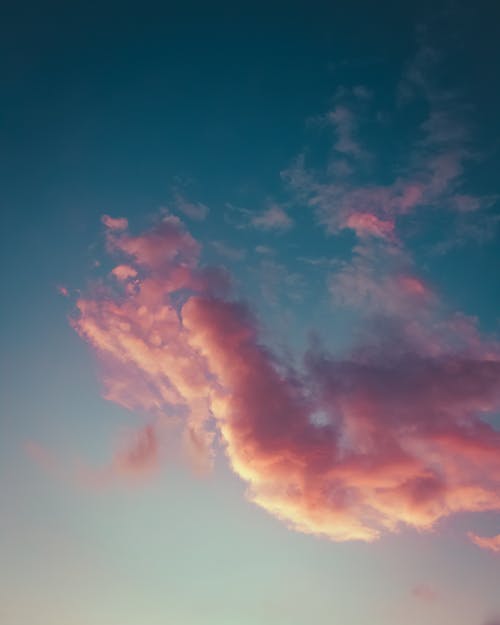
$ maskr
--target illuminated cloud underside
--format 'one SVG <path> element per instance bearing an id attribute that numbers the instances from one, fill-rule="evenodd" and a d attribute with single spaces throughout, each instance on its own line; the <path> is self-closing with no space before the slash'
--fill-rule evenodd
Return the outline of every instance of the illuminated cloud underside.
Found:
<path id="1" fill-rule="evenodd" d="M 157 444 L 153 442 L 165 421 L 174 417 L 184 423 L 184 444 L 197 466 L 206 471 L 211 465 L 214 435 L 220 436 L 232 468 L 248 485 L 248 497 L 294 529 L 336 540 L 374 540 L 384 531 L 396 531 L 402 524 L 428 530 L 440 519 L 458 511 L 500 510 L 500 434 L 484 418 L 500 408 L 500 359 L 497 345 L 483 341 L 472 320 L 460 315 L 446 316 L 437 298 L 417 276 L 396 273 L 387 279 L 388 300 L 382 341 L 376 330 L 343 361 L 311 348 L 299 373 L 286 370 L 259 340 L 259 328 L 247 305 L 231 298 L 226 274 L 199 266 L 200 247 L 175 216 L 167 216 L 149 231 L 132 237 L 122 220 L 106 218 L 108 250 L 118 261 L 107 280 L 77 302 L 78 313 L 73 322 L 76 331 L 96 349 L 105 369 L 105 397 L 130 409 L 146 411 L 155 417 L 138 454 L 121 452 L 121 467 L 130 470 L 156 467 Z M 363 280 L 363 295 L 369 290 L 371 277 L 364 264 L 369 252 L 360 250 L 362 260 L 343 270 L 342 287 Z M 146 458 L 149 449 L 156 457 Z"/>

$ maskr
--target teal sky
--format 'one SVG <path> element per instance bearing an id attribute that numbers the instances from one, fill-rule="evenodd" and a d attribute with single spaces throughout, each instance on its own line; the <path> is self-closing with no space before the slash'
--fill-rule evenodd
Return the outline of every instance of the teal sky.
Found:
<path id="1" fill-rule="evenodd" d="M 82 3 L 47 2 L 5 6 L 0 26 L 2 126 L 0 192 L 2 275 L 0 409 L 0 624 L 19 625 L 496 625 L 500 622 L 500 491 L 499 192 L 499 9 L 493 1 L 436 3 L 344 2 L 241 4 L 103 3 L 98 9 Z"/>

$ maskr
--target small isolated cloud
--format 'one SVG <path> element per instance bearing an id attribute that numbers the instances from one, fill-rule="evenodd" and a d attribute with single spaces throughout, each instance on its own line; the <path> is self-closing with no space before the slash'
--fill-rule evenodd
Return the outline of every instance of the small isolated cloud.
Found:
<path id="1" fill-rule="evenodd" d="M 117 280 L 124 281 L 137 276 L 137 272 L 134 268 L 129 265 L 122 264 L 114 267 L 111 273 Z"/>
<path id="2" fill-rule="evenodd" d="M 476 545 L 481 548 L 497 553 L 500 553 L 500 534 L 494 536 L 488 537 L 483 537 L 476 534 L 470 531 L 468 534 L 469 539 Z"/>
<path id="3" fill-rule="evenodd" d="M 267 246 L 263 245 L 257 245 L 255 248 L 255 252 L 260 255 L 274 255 L 274 253 L 275 253 L 273 249 Z"/>
<path id="4" fill-rule="evenodd" d="M 359 141 L 355 139 L 355 135 L 358 125 L 355 115 L 348 107 L 339 104 L 331 111 L 327 115 L 327 119 L 334 127 L 336 131 L 337 137 L 334 147 L 337 152 L 356 158 L 365 158 L 369 155 L 364 148 L 360 145 Z"/>
<path id="5" fill-rule="evenodd" d="M 420 583 L 412 588 L 411 593 L 414 598 L 422 601 L 431 603 L 437 600 L 439 596 L 437 591 L 433 587 L 428 584 Z"/>
<path id="6" fill-rule="evenodd" d="M 368 100 L 372 98 L 373 94 L 371 90 L 370 90 L 366 87 L 362 85 L 358 85 L 354 87 L 353 88 L 353 93 L 356 98 L 363 100 Z"/>
<path id="7" fill-rule="evenodd" d="M 110 230 L 121 231 L 127 229 L 128 225 L 128 220 L 125 218 L 114 218 L 107 215 L 103 215 L 101 219 L 102 223 Z"/>
<path id="8" fill-rule="evenodd" d="M 293 225 L 293 221 L 281 206 L 273 203 L 268 209 L 252 217 L 250 222 L 255 228 L 270 231 L 285 231 L 290 229 Z"/>
<path id="9" fill-rule="evenodd" d="M 236 248 L 222 241 L 212 241 L 211 245 L 219 255 L 229 260 L 236 261 L 242 260 L 246 255 L 246 250 L 243 248 Z"/>
<path id="10" fill-rule="evenodd" d="M 301 256 L 297 258 L 298 261 L 314 267 L 330 267 L 338 264 L 338 260 L 330 258 L 325 256 L 319 257 L 307 257 Z"/>
<path id="11" fill-rule="evenodd" d="M 55 288 L 57 288 L 58 293 L 64 297 L 68 297 L 69 295 L 69 291 L 67 287 L 63 285 L 59 285 Z"/>
<path id="12" fill-rule="evenodd" d="M 204 203 L 188 201 L 184 196 L 179 193 L 176 193 L 174 199 L 175 208 L 191 220 L 198 221 L 203 221 L 208 216 L 209 208 Z"/>

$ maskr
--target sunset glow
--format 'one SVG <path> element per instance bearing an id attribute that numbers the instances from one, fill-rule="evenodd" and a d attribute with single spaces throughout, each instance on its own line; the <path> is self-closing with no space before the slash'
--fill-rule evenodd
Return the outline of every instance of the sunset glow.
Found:
<path id="1" fill-rule="evenodd" d="M 10 7 L 0 28 L 8 59 L 2 87 L 6 130 L 2 153 L 3 284 L 7 291 L 3 308 L 1 535 L 0 625 L 500 625 L 500 338 L 498 138 L 500 12 L 494 3 L 442 2 L 432 4 L 350 2 L 211 6 L 103 4 L 99 9 L 78 3 Z"/>

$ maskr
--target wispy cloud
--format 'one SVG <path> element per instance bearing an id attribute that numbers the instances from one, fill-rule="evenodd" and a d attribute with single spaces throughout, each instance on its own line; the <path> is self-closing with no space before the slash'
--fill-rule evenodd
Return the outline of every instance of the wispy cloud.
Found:
<path id="1" fill-rule="evenodd" d="M 271 231 L 285 231 L 290 229 L 293 225 L 293 221 L 284 209 L 284 208 L 276 204 L 272 204 L 270 207 L 263 211 L 252 216 L 250 222 L 256 229 Z"/>
<path id="2" fill-rule="evenodd" d="M 262 245 L 257 245 L 255 248 L 255 252 L 260 255 L 271 256 L 275 254 L 274 250 L 268 246 Z"/>
<path id="3" fill-rule="evenodd" d="M 59 294 L 63 296 L 64 297 L 69 297 L 69 291 L 67 287 L 63 285 L 58 285 L 56 288 Z"/>
<path id="4" fill-rule="evenodd" d="M 302 299 L 305 289 L 305 281 L 301 274 L 295 271 L 290 271 L 284 264 L 268 258 L 261 260 L 257 270 L 258 276 L 258 282 L 264 300 L 275 306 L 287 300 L 298 300 Z"/>
<path id="5" fill-rule="evenodd" d="M 237 248 L 222 241 L 212 241 L 211 245 L 220 256 L 228 259 L 234 261 L 239 261 L 245 258 L 246 254 L 246 250 L 243 248 Z"/>
<path id="6" fill-rule="evenodd" d="M 438 593 L 433 587 L 428 584 L 420 583 L 412 588 L 411 594 L 415 598 L 422 601 L 431 603 L 436 601 L 439 597 Z"/>
<path id="7" fill-rule="evenodd" d="M 187 199 L 180 193 L 176 192 L 174 196 L 174 208 L 190 219 L 196 221 L 203 221 L 208 216 L 209 212 L 208 206 L 200 202 L 194 202 Z"/>
<path id="8" fill-rule="evenodd" d="M 70 483 L 82 488 L 100 490 L 123 484 L 139 484 L 153 475 L 158 471 L 161 465 L 161 453 L 158 429 L 153 425 L 149 424 L 136 431 L 128 430 L 123 432 L 109 462 L 99 466 L 94 466 L 74 456 L 70 458 L 62 458 L 56 453 L 36 442 L 30 442 L 25 445 L 25 450 L 28 455 L 36 464 L 59 480 Z"/>
<path id="9" fill-rule="evenodd" d="M 351 156 L 358 159 L 366 158 L 369 156 L 366 150 L 362 148 L 359 142 L 355 137 L 357 129 L 357 122 L 354 112 L 344 105 L 339 104 L 327 114 L 328 121 L 332 124 L 336 131 L 337 137 L 333 147 L 337 152 Z"/>
<path id="10" fill-rule="evenodd" d="M 362 98 L 359 89 L 340 89 L 336 95 L 334 108 L 318 119 L 332 124 L 337 134 L 332 142 L 332 151 L 321 167 L 315 157 L 313 166 L 307 166 L 306 150 L 282 175 L 299 204 L 308 204 L 313 210 L 318 221 L 330 235 L 345 229 L 354 230 L 357 235 L 391 238 L 398 222 L 414 212 L 432 209 L 446 212 L 458 222 L 446 234 L 447 241 L 440 251 L 449 249 L 456 238 L 462 241 L 468 237 L 475 237 L 473 223 L 479 220 L 478 213 L 492 226 L 495 216 L 488 212 L 499 199 L 493 195 L 475 195 L 465 191 L 465 168 L 467 163 L 476 161 L 481 157 L 473 145 L 471 133 L 465 120 L 466 110 L 455 93 L 440 89 L 433 78 L 440 57 L 433 49 L 422 43 L 399 86 L 399 98 L 394 104 L 396 109 L 417 98 L 428 108 L 428 114 L 422 122 L 414 118 L 413 140 L 405 133 L 392 164 L 392 180 L 388 177 L 391 167 L 383 175 L 388 180 L 381 185 L 376 164 L 376 151 L 370 149 L 369 141 L 363 141 L 362 128 L 373 126 L 365 136 L 369 139 L 378 123 L 375 96 Z M 463 213 L 475 213 L 468 226 L 464 226 Z M 363 102 L 363 116 L 358 111 L 361 98 Z M 382 158 L 387 158 L 382 150 Z"/>
<path id="11" fill-rule="evenodd" d="M 480 536 L 472 532 L 471 531 L 468 535 L 471 541 L 479 547 L 483 549 L 489 550 L 493 552 L 500 553 L 500 534 L 490 537 L 486 537 Z"/>
<path id="12" fill-rule="evenodd" d="M 101 219 L 102 223 L 109 229 L 119 231 L 127 229 L 128 225 L 128 220 L 125 218 L 114 218 L 107 215 L 103 215 Z"/>

